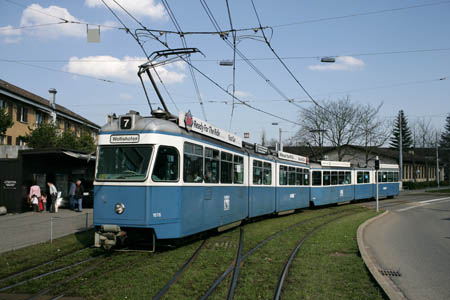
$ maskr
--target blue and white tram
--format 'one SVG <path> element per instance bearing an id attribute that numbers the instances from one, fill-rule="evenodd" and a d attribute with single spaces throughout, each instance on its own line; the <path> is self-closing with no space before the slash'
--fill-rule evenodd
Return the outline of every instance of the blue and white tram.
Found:
<path id="1" fill-rule="evenodd" d="M 243 142 L 239 137 L 215 127 L 188 114 L 180 113 L 178 118 L 155 112 L 152 117 L 143 117 L 131 110 L 129 114 L 110 119 L 98 135 L 98 145 L 96 175 L 94 185 L 94 224 L 97 229 L 94 245 L 109 248 L 124 240 L 129 233 L 141 230 L 145 236 L 161 239 L 179 238 L 215 228 L 222 230 L 238 225 L 244 219 L 275 213 L 284 214 L 313 204 L 317 206 L 346 201 L 375 197 L 375 171 L 367 169 L 352 169 L 349 163 L 323 161 L 319 164 L 310 164 L 308 158 L 280 151 L 275 153 L 264 147 Z M 388 197 L 398 195 L 398 173 L 393 165 L 384 165 L 380 171 L 380 196 Z"/>

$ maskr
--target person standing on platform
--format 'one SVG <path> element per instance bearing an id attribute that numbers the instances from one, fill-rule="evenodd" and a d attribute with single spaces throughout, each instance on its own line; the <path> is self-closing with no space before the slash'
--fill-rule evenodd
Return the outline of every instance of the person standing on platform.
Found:
<path id="1" fill-rule="evenodd" d="M 76 182 L 75 196 L 74 196 L 76 201 L 78 202 L 78 212 L 81 212 L 82 210 L 82 203 L 84 191 L 84 188 L 82 184 L 81 185 L 81 180 L 78 179 Z"/>
<path id="2" fill-rule="evenodd" d="M 76 184 L 75 183 L 72 179 L 70 183 L 69 193 L 69 197 L 70 209 L 73 210 L 75 209 L 76 200 L 75 199 Z"/>
<path id="3" fill-rule="evenodd" d="M 50 212 L 53 213 L 56 211 L 56 204 L 57 194 L 57 190 L 55 186 L 52 182 L 49 181 L 47 184 L 49 188 L 50 200 Z"/>
<path id="4" fill-rule="evenodd" d="M 29 198 L 31 201 L 31 202 L 33 209 L 34 212 L 38 212 L 40 211 L 39 206 L 39 199 L 41 196 L 41 192 L 40 187 L 35 183 L 37 182 L 33 182 L 33 185 L 30 187 Z"/>

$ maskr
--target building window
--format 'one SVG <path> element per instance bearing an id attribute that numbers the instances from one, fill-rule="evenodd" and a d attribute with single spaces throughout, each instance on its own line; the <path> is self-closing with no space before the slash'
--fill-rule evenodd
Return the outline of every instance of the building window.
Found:
<path id="1" fill-rule="evenodd" d="M 35 123 L 36 127 L 37 127 L 44 122 L 45 118 L 45 117 L 44 113 L 40 112 L 41 111 L 36 111 L 35 114 Z"/>
<path id="2" fill-rule="evenodd" d="M 28 109 L 26 107 L 22 106 L 17 106 L 17 113 L 16 120 L 23 123 L 27 123 L 28 121 Z"/>
<path id="3" fill-rule="evenodd" d="M 16 137 L 16 145 L 19 146 L 24 146 L 25 144 L 24 140 L 22 140 L 24 139 L 20 137 Z"/>
<path id="4" fill-rule="evenodd" d="M 65 131 L 70 131 L 71 129 L 71 124 L 67 119 L 64 124 L 65 128 Z"/>
<path id="5" fill-rule="evenodd" d="M 9 145 L 12 145 L 12 136 L 7 136 L 7 143 L 5 144 Z"/>

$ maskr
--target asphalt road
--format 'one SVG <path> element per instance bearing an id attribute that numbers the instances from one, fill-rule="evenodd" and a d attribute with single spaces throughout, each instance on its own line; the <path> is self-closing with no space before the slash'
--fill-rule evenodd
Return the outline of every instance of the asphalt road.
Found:
<path id="1" fill-rule="evenodd" d="M 398 271 L 401 276 L 390 277 L 392 282 L 397 286 L 408 299 L 450 299 L 450 195 L 424 193 L 420 194 L 406 194 L 391 200 L 382 200 L 379 207 L 387 209 L 390 213 L 370 224 L 365 230 L 364 239 L 369 250 L 376 260 L 379 269 Z M 375 206 L 374 201 L 365 205 Z"/>

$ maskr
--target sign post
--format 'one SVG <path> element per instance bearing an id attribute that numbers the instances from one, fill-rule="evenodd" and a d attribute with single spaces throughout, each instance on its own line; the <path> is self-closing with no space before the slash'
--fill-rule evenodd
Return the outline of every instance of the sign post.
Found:
<path id="1" fill-rule="evenodd" d="M 376 172 L 375 171 L 376 189 L 376 212 L 380 211 L 379 210 L 379 198 L 378 181 L 378 171 L 380 166 L 379 162 L 379 158 L 380 157 L 376 156 L 375 164 L 375 168 Z"/>

